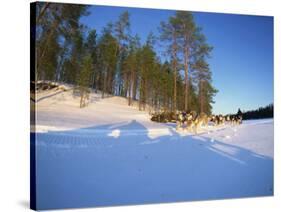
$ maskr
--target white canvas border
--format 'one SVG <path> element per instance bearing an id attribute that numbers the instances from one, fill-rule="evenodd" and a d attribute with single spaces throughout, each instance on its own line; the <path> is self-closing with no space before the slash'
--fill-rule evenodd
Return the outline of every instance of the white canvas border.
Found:
<path id="1" fill-rule="evenodd" d="M 1 172 L 0 176 L 0 194 L 1 198 L 0 211 L 19 211 L 28 210 L 29 192 L 29 5 L 30 1 L 17 0 L 19 1 L 5 1 L 1 2 L 1 22 L 0 56 L 1 60 L 0 95 L 1 102 L 0 119 L 1 132 L 0 137 L 1 146 L 0 161 Z M 281 149 L 280 141 L 281 135 L 280 131 L 281 127 L 280 123 L 281 119 L 280 114 L 280 88 L 279 79 L 281 79 L 280 72 L 280 37 L 281 39 L 280 24 L 281 17 L 279 14 L 280 7 L 277 0 L 214 0 L 210 1 L 202 0 L 168 0 L 164 1 L 158 0 L 125 0 L 121 1 L 111 0 L 58 0 L 54 2 L 64 2 L 92 4 L 125 6 L 149 8 L 176 9 L 195 11 L 221 12 L 228 13 L 262 15 L 267 15 L 274 16 L 274 24 L 275 70 L 274 74 L 275 82 L 274 87 L 275 92 L 274 96 L 275 114 L 275 156 L 274 160 L 275 168 L 275 197 L 227 200 L 207 201 L 161 204 L 132 206 L 68 210 L 69 211 L 125 211 L 181 211 L 236 211 L 244 209 L 252 211 L 279 211 L 281 199 L 280 190 L 280 157 Z"/>

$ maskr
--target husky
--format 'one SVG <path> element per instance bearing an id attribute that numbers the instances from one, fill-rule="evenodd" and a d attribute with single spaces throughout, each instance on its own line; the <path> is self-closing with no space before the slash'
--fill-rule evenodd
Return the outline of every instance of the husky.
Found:
<path id="1" fill-rule="evenodd" d="M 193 129 L 195 124 L 194 121 L 196 118 L 197 113 L 194 111 L 192 111 L 186 115 L 186 129 L 189 130 L 189 129 L 191 130 Z"/>
<path id="2" fill-rule="evenodd" d="M 209 121 L 208 116 L 204 113 L 200 113 L 198 116 L 197 114 L 194 110 L 187 115 L 187 126 L 190 131 L 192 131 L 197 134 L 198 130 L 199 129 L 203 126 L 207 126 Z"/>
<path id="3" fill-rule="evenodd" d="M 179 130 L 180 128 L 184 129 L 184 125 L 186 121 L 186 117 L 187 113 L 185 111 L 179 112 L 178 110 L 177 115 L 176 129 Z"/>
<path id="4" fill-rule="evenodd" d="M 201 113 L 200 114 L 200 118 L 202 121 L 202 126 L 208 126 L 209 122 L 209 118 L 207 114 L 203 112 Z"/>
<path id="5" fill-rule="evenodd" d="M 215 126 L 219 125 L 219 120 L 220 120 L 218 115 L 212 115 L 210 119 L 210 121 L 214 123 Z"/>
<path id="6" fill-rule="evenodd" d="M 237 125 L 242 124 L 242 116 L 240 115 L 235 115 L 231 116 L 231 124 L 233 125 Z"/>
<path id="7" fill-rule="evenodd" d="M 196 113 L 193 111 L 188 113 L 185 111 L 178 111 L 177 114 L 177 122 L 176 129 L 179 130 L 179 129 L 188 130 L 188 129 L 193 127 L 193 122 L 196 116 Z"/>
<path id="8" fill-rule="evenodd" d="M 215 126 L 218 126 L 224 124 L 226 119 L 223 115 L 219 114 L 221 115 L 212 115 L 210 119 L 210 121 L 214 123 Z"/>
<path id="9" fill-rule="evenodd" d="M 232 121 L 231 120 L 231 119 L 230 115 L 226 115 L 225 117 L 225 121 L 228 122 Z"/>
<path id="10" fill-rule="evenodd" d="M 209 121 L 209 117 L 204 113 L 200 113 L 199 116 L 196 111 L 192 111 L 188 113 L 184 111 L 182 112 L 178 112 L 177 125 L 176 129 L 178 130 L 181 128 L 184 130 L 188 130 L 197 134 L 199 128 L 200 128 L 203 126 L 208 126 Z"/>
<path id="11" fill-rule="evenodd" d="M 223 115 L 219 115 L 219 125 L 221 125 L 225 124 L 225 117 Z"/>

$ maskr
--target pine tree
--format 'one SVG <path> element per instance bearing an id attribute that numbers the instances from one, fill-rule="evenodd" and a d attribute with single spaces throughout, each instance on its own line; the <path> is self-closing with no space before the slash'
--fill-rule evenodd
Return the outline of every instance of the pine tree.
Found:
<path id="1" fill-rule="evenodd" d="M 212 109 L 211 103 L 214 103 L 213 99 L 214 95 L 218 92 L 211 84 L 211 73 L 209 67 L 209 63 L 208 65 L 204 59 L 205 58 L 199 58 L 201 59 L 197 60 L 195 64 L 193 64 L 194 74 L 194 76 L 196 79 L 198 86 L 199 94 L 198 92 L 199 111 L 205 113 L 210 114 Z"/>
<path id="2" fill-rule="evenodd" d="M 36 34 L 36 73 L 37 79 L 68 82 L 75 85 L 81 96 L 81 108 L 85 105 L 85 100 L 87 96 L 87 90 L 91 87 L 101 91 L 104 98 L 106 94 L 123 96 L 128 99 L 128 105 L 132 104 L 133 100 L 139 100 L 139 110 L 145 110 L 147 105 L 155 111 L 195 110 L 201 112 L 211 113 L 213 98 L 217 91 L 212 85 L 211 71 L 207 62 L 212 48 L 207 43 L 204 35 L 193 19 L 192 13 L 188 12 L 178 11 L 165 22 L 162 22 L 159 29 L 160 39 L 166 47 L 166 52 L 169 56 L 169 61 L 161 62 L 154 50 L 154 45 L 157 40 L 155 36 L 149 34 L 145 43 L 141 46 L 140 39 L 137 35 L 133 37 L 130 36 L 130 16 L 127 11 L 121 14 L 115 24 L 109 23 L 99 36 L 94 29 L 88 29 L 79 22 L 81 16 L 88 15 L 87 6 L 66 4 L 44 3 L 39 2 L 38 7 Z M 85 76 L 89 79 L 83 84 L 82 80 Z"/>
<path id="3" fill-rule="evenodd" d="M 125 96 L 128 96 L 128 105 L 131 105 L 132 103 L 133 94 L 134 96 L 136 95 L 136 91 L 138 70 L 139 66 L 138 68 L 139 61 L 138 63 L 138 52 L 140 48 L 140 40 L 138 36 L 136 35 L 137 36 L 133 37 L 130 38 L 129 49 L 128 53 L 125 59 L 124 60 L 124 70 L 125 90 L 127 90 L 127 93 L 126 91 Z"/>
<path id="4" fill-rule="evenodd" d="M 202 32 L 202 28 L 197 28 L 194 32 L 194 36 L 192 48 L 191 65 L 190 64 L 192 74 L 196 82 L 198 89 L 198 112 L 204 113 L 211 114 L 212 109 L 212 105 L 214 102 L 213 98 L 218 91 L 212 85 L 212 74 L 210 70 L 209 64 L 207 63 L 207 59 L 210 58 L 210 53 L 212 50 L 214 48 L 207 44 L 206 38 Z"/>
<path id="5" fill-rule="evenodd" d="M 86 53 L 90 55 L 92 63 L 91 86 L 92 87 L 94 87 L 96 80 L 97 73 L 93 70 L 97 69 L 97 40 L 96 42 L 97 37 L 96 30 L 94 29 L 92 30 L 90 30 L 87 37 L 85 45 L 85 49 Z"/>
<path id="6" fill-rule="evenodd" d="M 116 49 L 118 46 L 117 40 L 115 39 L 108 28 L 104 28 L 103 34 L 98 43 L 98 60 L 100 64 L 99 68 L 101 69 L 101 74 L 100 76 L 101 84 L 100 88 L 102 89 L 102 96 L 104 99 L 105 93 L 108 93 L 113 94 L 114 92 L 114 86 L 113 82 L 115 74 L 117 60 Z"/>
<path id="7" fill-rule="evenodd" d="M 36 15 L 36 74 L 36 80 L 41 79 L 56 80 L 57 76 L 63 75 L 58 72 L 63 70 L 63 63 L 66 58 L 60 54 L 66 54 L 66 45 L 61 46 L 59 42 L 64 41 L 70 43 L 68 40 L 73 30 L 79 28 L 79 18 L 84 15 L 88 15 L 87 10 L 88 6 L 82 5 L 78 5 L 64 4 L 54 3 L 38 2 L 36 5 L 38 13 Z M 62 60 L 58 62 L 61 58 Z"/>
<path id="8" fill-rule="evenodd" d="M 80 72 L 79 76 L 77 79 L 77 89 L 80 95 L 80 108 L 85 107 L 87 104 L 88 99 L 89 101 L 89 95 L 90 91 L 89 87 L 90 87 L 91 80 L 90 76 L 93 68 L 91 55 L 87 54 L 89 55 L 84 56 L 82 60 L 82 68 Z"/>
<path id="9" fill-rule="evenodd" d="M 172 108 L 173 106 L 173 111 L 176 111 L 177 107 L 177 89 L 178 69 L 179 61 L 178 57 L 179 45 L 179 20 L 172 16 L 173 17 L 170 17 L 168 22 L 161 22 L 161 25 L 159 29 L 160 31 L 160 39 L 165 42 L 166 42 L 168 46 L 167 51 L 168 53 L 171 57 L 171 61 L 173 72 L 174 77 L 173 78 L 174 82 L 173 95 L 173 103 Z"/>
<path id="10" fill-rule="evenodd" d="M 115 87 L 116 91 L 114 92 L 118 95 L 120 95 L 124 92 L 122 92 L 123 86 L 122 75 L 122 71 L 121 69 L 123 64 L 123 60 L 126 49 L 127 43 L 129 39 L 130 23 L 130 19 L 129 21 L 130 16 L 128 11 L 124 11 L 119 17 L 118 21 L 114 24 L 114 28 L 115 36 L 117 40 L 118 46 L 116 53 L 117 57 L 116 69 L 114 83 L 115 81 Z"/>
<path id="11" fill-rule="evenodd" d="M 65 73 L 64 74 L 66 78 L 66 82 L 70 83 L 75 85 L 79 76 L 82 64 L 82 60 L 84 53 L 84 42 L 82 28 L 77 28 L 71 37 L 71 44 L 70 56 L 66 62 L 66 68 L 64 69 Z"/>
<path id="12" fill-rule="evenodd" d="M 159 76 L 162 76 L 160 86 L 161 84 L 162 89 L 163 103 L 163 107 L 165 111 L 172 111 L 172 107 L 173 91 L 173 73 L 171 68 L 171 64 L 168 63 L 168 61 L 165 61 L 161 68 L 161 75 Z"/>
<path id="13" fill-rule="evenodd" d="M 150 74 L 153 72 L 155 63 L 155 58 L 156 54 L 154 51 L 152 46 L 151 45 L 150 39 L 147 39 L 147 41 L 145 45 L 142 48 L 140 55 L 140 76 L 139 95 L 139 110 L 144 110 L 146 109 L 146 105 L 148 102 L 149 84 L 150 84 L 149 80 L 151 76 Z"/>
<path id="14" fill-rule="evenodd" d="M 190 60 L 192 53 L 192 46 L 196 37 L 194 33 L 196 29 L 196 25 L 193 19 L 193 15 L 189 12 L 185 11 L 177 11 L 176 14 L 175 18 L 178 20 L 179 24 L 179 33 L 180 41 L 181 45 L 180 45 L 183 56 L 184 68 L 184 85 L 185 83 L 184 92 L 184 109 L 186 112 L 189 108 L 189 72 Z"/>
<path id="15" fill-rule="evenodd" d="M 40 60 L 38 57 L 37 62 L 37 71 L 36 75 L 37 79 L 48 80 L 55 80 L 56 72 L 58 64 L 58 59 L 61 49 L 61 48 L 58 42 L 58 38 L 59 38 L 58 34 L 54 32 L 50 35 L 49 35 L 44 31 L 37 43 L 37 51 L 38 53 L 44 50 L 44 54 L 41 55 Z M 46 44 L 48 44 L 48 48 L 44 48 Z"/>

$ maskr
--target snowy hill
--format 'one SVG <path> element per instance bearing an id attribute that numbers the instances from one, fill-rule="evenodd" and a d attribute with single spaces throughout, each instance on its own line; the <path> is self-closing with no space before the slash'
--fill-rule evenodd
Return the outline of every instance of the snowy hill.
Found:
<path id="1" fill-rule="evenodd" d="M 37 110 L 37 127 L 36 140 L 37 152 L 38 206 L 42 209 L 62 207 L 79 207 L 150 203 L 161 202 L 184 201 L 243 197 L 266 196 L 273 194 L 273 119 L 249 121 L 245 121 L 242 125 L 236 126 L 206 127 L 197 135 L 176 131 L 174 124 L 163 124 L 152 122 L 147 112 L 141 112 L 135 107 L 128 107 L 126 99 L 119 97 L 109 97 L 102 100 L 100 94 L 91 93 L 91 104 L 84 109 L 79 109 L 79 98 L 72 95 L 72 90 L 63 92 L 59 90 L 55 91 L 43 91 L 38 94 L 36 106 Z"/>
<path id="2" fill-rule="evenodd" d="M 90 102 L 87 107 L 80 109 L 79 106 L 80 97 L 74 96 L 71 88 L 68 88 L 69 90 L 65 92 L 58 90 L 41 91 L 37 95 L 36 111 L 37 113 L 37 131 L 51 130 L 72 129 L 90 127 L 115 123 L 127 123 L 133 120 L 135 120 L 143 125 L 152 129 L 158 129 L 164 126 L 150 121 L 150 117 L 147 112 L 138 110 L 136 102 L 134 106 L 128 106 L 128 101 L 124 98 L 115 96 L 102 99 L 100 93 L 91 92 L 90 97 Z"/>

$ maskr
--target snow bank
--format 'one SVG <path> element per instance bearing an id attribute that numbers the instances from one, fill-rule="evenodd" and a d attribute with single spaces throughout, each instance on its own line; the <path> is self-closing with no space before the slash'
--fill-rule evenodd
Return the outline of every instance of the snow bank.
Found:
<path id="1" fill-rule="evenodd" d="M 128 106 L 128 102 L 125 98 L 121 97 L 112 96 L 102 99 L 100 93 L 91 92 L 90 97 L 90 104 L 84 108 L 79 108 L 80 100 L 78 96 L 73 95 L 73 91 L 71 89 L 66 91 L 58 91 L 52 90 L 46 91 L 42 91 L 37 94 L 36 113 L 36 131 L 41 132 L 67 130 L 80 129 L 89 127 L 100 126 L 115 123 L 127 123 L 133 120 L 140 123 L 151 130 L 151 134 L 155 134 L 154 129 L 167 135 L 168 129 L 164 124 L 160 124 L 150 121 L 150 117 L 146 111 L 139 111 L 136 104 L 133 106 Z"/>

